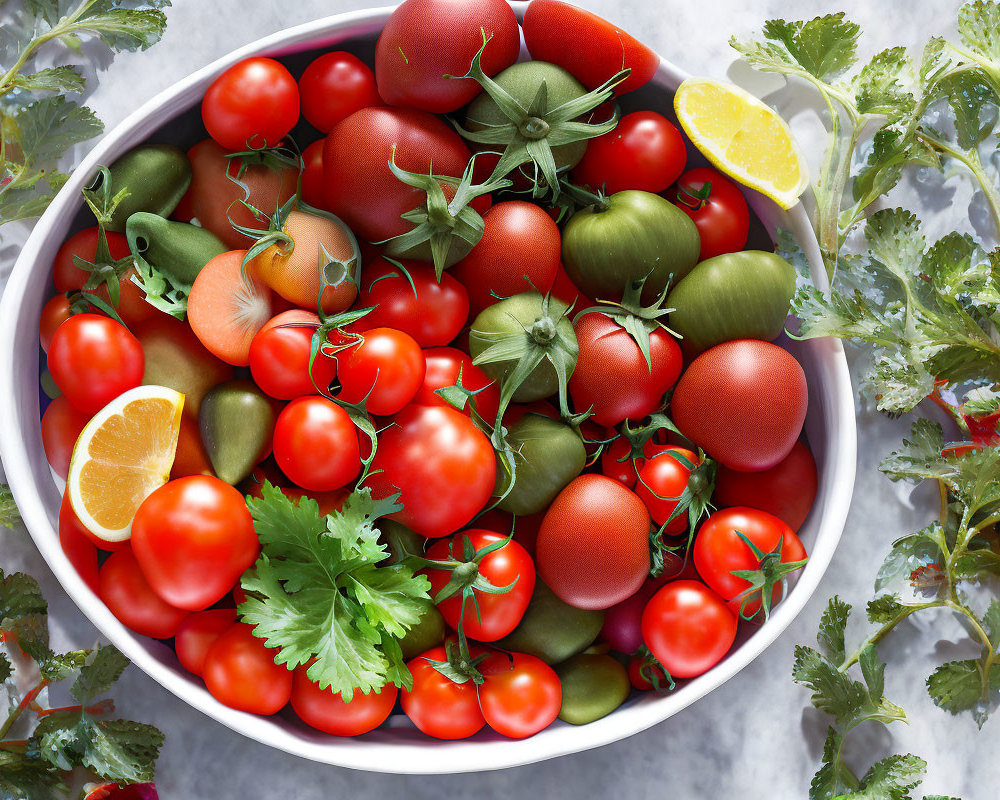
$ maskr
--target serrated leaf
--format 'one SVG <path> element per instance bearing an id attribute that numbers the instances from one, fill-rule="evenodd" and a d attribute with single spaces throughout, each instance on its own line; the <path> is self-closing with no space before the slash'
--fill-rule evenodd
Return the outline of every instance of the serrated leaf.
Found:
<path id="1" fill-rule="evenodd" d="M 959 10 L 957 28 L 962 40 L 974 51 L 993 61 L 1000 61 L 1000 6 L 989 0 L 974 0 L 963 5 Z"/>
<path id="2" fill-rule="evenodd" d="M 935 522 L 921 531 L 895 540 L 877 573 L 874 586 L 876 593 L 889 591 L 900 604 L 907 605 L 921 604 L 936 596 L 945 584 L 942 578 L 945 565 L 945 559 L 942 549 L 944 542 L 944 531 L 940 523 Z"/>
<path id="3" fill-rule="evenodd" d="M 118 649 L 111 645 L 101 645 L 91 654 L 80 668 L 79 675 L 70 690 L 70 694 L 80 703 L 87 704 L 108 691 L 117 681 L 130 662 Z"/>
<path id="4" fill-rule="evenodd" d="M 32 73 L 18 74 L 13 81 L 13 85 L 23 90 L 38 92 L 50 91 L 80 93 L 85 87 L 85 80 L 76 67 L 72 66 L 58 66 L 48 68 Z"/>
<path id="5" fill-rule="evenodd" d="M 858 787 L 859 783 L 858 779 L 840 757 L 840 752 L 843 742 L 843 736 L 832 727 L 828 727 L 827 735 L 824 744 L 821 766 L 811 781 L 809 795 L 809 800 L 830 800 L 830 798 L 839 798 L 848 794 Z"/>
<path id="6" fill-rule="evenodd" d="M 859 663 L 869 695 L 874 698 L 882 698 L 884 691 L 884 679 L 885 665 L 878 657 L 875 647 L 870 644 L 860 653 Z"/>
<path id="7" fill-rule="evenodd" d="M 0 652 L 0 683 L 4 682 L 12 675 L 13 669 L 12 665 L 6 654 Z"/>
<path id="8" fill-rule="evenodd" d="M 5 528 L 12 529 L 22 521 L 9 486 L 0 482 L 0 526 Z M 0 195 L 0 208 L 2 208 L 4 196 Z M 2 212 L 0 210 L 0 219 L 3 219 Z"/>
<path id="9" fill-rule="evenodd" d="M 868 602 L 866 609 L 867 616 L 870 622 L 875 623 L 887 623 L 905 611 L 905 607 L 901 604 L 896 596 L 891 594 L 884 594 Z"/>
<path id="10" fill-rule="evenodd" d="M 51 683 L 66 679 L 84 665 L 90 655 L 91 650 L 80 650 L 59 654 L 49 653 L 43 658 L 38 659 L 41 676 Z"/>
<path id="11" fill-rule="evenodd" d="M 1000 643 L 1000 600 L 994 599 L 991 602 L 983 616 L 982 623 L 991 641 L 995 643 Z"/>
<path id="12" fill-rule="evenodd" d="M 919 785 L 923 779 L 927 763 L 922 759 L 911 754 L 899 755 L 893 754 L 873 764 L 861 779 L 859 788 L 849 796 L 850 800 L 909 800 L 911 791 Z"/>
<path id="13" fill-rule="evenodd" d="M 935 704 L 953 715 L 965 711 L 973 711 L 980 728 L 985 721 L 991 700 L 995 700 L 995 693 L 1000 691 L 1000 669 L 991 669 L 989 675 L 983 676 L 982 662 L 973 659 L 947 662 L 938 667 L 928 678 L 926 682 L 929 695 Z"/>
<path id="14" fill-rule="evenodd" d="M 6 576 L 0 568 L 0 627 L 6 627 L 13 621 L 23 617 L 35 615 L 45 615 L 47 611 L 47 604 L 42 595 L 40 587 L 36 580 L 27 574 L 18 572 Z"/>
<path id="15" fill-rule="evenodd" d="M 915 100 L 907 85 L 911 79 L 911 66 L 905 47 L 894 47 L 882 51 L 875 55 L 869 63 L 865 65 L 853 80 L 851 86 L 855 96 L 857 109 L 861 114 L 877 114 L 886 115 L 892 121 L 910 113 L 915 105 Z"/>
<path id="16" fill-rule="evenodd" d="M 765 23 L 762 42 L 741 42 L 733 38 L 729 43 L 758 70 L 787 74 L 808 74 L 821 81 L 830 81 L 846 71 L 855 62 L 859 26 L 845 19 L 845 15 L 840 13 L 802 21 L 769 20 Z"/>
<path id="17" fill-rule="evenodd" d="M 30 758 L 22 754 L 0 750 L 0 797 L 16 800 L 51 800 L 58 796 L 57 792 L 66 788 L 62 775 L 46 762 L 36 758 Z"/>
<path id="18" fill-rule="evenodd" d="M 39 166 L 55 162 L 72 146 L 90 139 L 102 132 L 103 126 L 91 109 L 76 104 L 62 95 L 38 100 L 23 108 L 16 116 L 13 121 L 18 133 L 17 141 L 25 164 Z"/>
<path id="19" fill-rule="evenodd" d="M 937 479 L 953 474 L 954 470 L 950 463 L 941 457 L 941 452 L 944 445 L 943 431 L 939 423 L 921 417 L 913 423 L 909 438 L 904 438 L 902 447 L 894 451 L 881 462 L 879 469 L 893 480 L 921 480 L 930 478 Z"/>
<path id="20" fill-rule="evenodd" d="M 851 609 L 850 605 L 842 601 L 838 596 L 834 596 L 829 602 L 820 620 L 817 640 L 832 663 L 839 664 L 843 662 L 846 656 L 845 635 L 846 627 Z"/>

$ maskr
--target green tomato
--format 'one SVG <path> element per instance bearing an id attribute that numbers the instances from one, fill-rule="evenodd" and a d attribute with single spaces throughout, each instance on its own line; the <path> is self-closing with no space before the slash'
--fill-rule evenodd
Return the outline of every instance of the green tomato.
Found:
<path id="1" fill-rule="evenodd" d="M 137 146 L 116 160 L 109 169 L 112 196 L 125 188 L 128 193 L 114 209 L 108 229 L 119 232 L 125 231 L 127 219 L 136 212 L 148 212 L 163 217 L 170 216 L 189 187 L 192 179 L 192 167 L 184 151 L 176 146 L 167 144 L 147 144 Z"/>
<path id="2" fill-rule="evenodd" d="M 170 277 L 177 285 L 190 287 L 201 270 L 211 259 L 229 249 L 217 236 L 203 228 L 186 222 L 170 221 L 154 213 L 138 212 L 130 216 L 126 225 L 126 235 L 133 254 L 139 255 L 160 272 Z"/>
<path id="3" fill-rule="evenodd" d="M 378 524 L 380 531 L 380 541 L 385 544 L 390 555 L 387 559 L 380 562 L 380 566 L 391 566 L 402 562 L 406 557 L 423 554 L 426 539 L 400 523 L 389 519 L 381 519 Z"/>
<path id="4" fill-rule="evenodd" d="M 558 493 L 574 478 L 581 473 L 586 463 L 586 450 L 579 434 L 571 426 L 538 414 L 528 413 L 509 428 L 507 438 L 514 452 L 515 467 L 514 484 L 499 503 L 500 508 L 516 515 L 534 514 L 547 508 Z M 497 494 L 501 496 L 509 483 L 509 477 L 502 465 L 498 464 L 498 481 Z"/>
<path id="5" fill-rule="evenodd" d="M 207 392 L 201 402 L 199 413 L 199 424 L 201 436 L 214 471 L 220 479 L 235 486 L 249 476 L 255 465 L 268 454 L 277 417 L 272 402 L 251 380 L 235 379 L 218 385 Z"/>
<path id="6" fill-rule="evenodd" d="M 420 601 L 424 608 L 419 621 L 409 629 L 403 638 L 399 640 L 404 660 L 412 659 L 443 643 L 445 636 L 445 621 L 432 600 Z"/>
<path id="7" fill-rule="evenodd" d="M 555 667 L 562 683 L 562 703 L 559 718 L 571 724 L 578 725 L 587 724 L 605 716 L 619 707 L 628 697 L 631 687 L 626 669 L 611 656 L 598 654 L 579 654 Z"/>
<path id="8" fill-rule="evenodd" d="M 531 654 L 551 665 L 564 661 L 587 648 L 599 636 L 604 620 L 604 611 L 579 609 L 567 604 L 537 577 L 532 597 L 521 621 L 515 630 L 496 644 L 503 649 Z"/>

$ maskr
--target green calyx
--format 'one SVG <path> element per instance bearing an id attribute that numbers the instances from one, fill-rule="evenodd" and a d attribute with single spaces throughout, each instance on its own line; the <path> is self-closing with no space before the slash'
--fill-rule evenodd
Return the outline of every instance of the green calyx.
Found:
<path id="1" fill-rule="evenodd" d="M 736 531 L 737 536 L 744 542 L 758 560 L 758 567 L 753 570 L 735 570 L 730 574 L 747 581 L 750 585 L 736 599 L 740 600 L 740 618 L 749 620 L 754 618 L 763 611 L 764 621 L 768 619 L 771 606 L 774 586 L 782 582 L 787 575 L 805 566 L 808 559 L 792 562 L 782 562 L 783 536 L 773 551 L 765 552 L 758 547 L 741 531 Z M 745 611 L 749 602 L 759 594 L 760 606 L 751 614 L 747 615 Z"/>
<path id="2" fill-rule="evenodd" d="M 101 166 L 95 179 L 90 186 L 82 190 L 85 202 L 93 213 L 98 224 L 98 238 L 94 261 L 88 261 L 78 256 L 73 255 L 73 262 L 76 267 L 90 274 L 83 287 L 84 293 L 92 293 L 102 285 L 106 285 L 112 306 L 117 307 L 120 300 L 120 279 L 122 274 L 134 265 L 134 260 L 131 254 L 118 260 L 112 258 L 107 239 L 107 230 L 115 214 L 117 208 L 129 195 L 129 190 L 124 188 L 114 193 L 109 168 Z"/>
<path id="3" fill-rule="evenodd" d="M 442 661 L 428 660 L 432 667 L 454 683 L 461 684 L 471 681 L 478 686 L 484 682 L 484 678 L 477 666 L 488 657 L 489 653 L 484 653 L 474 658 L 470 654 L 466 637 L 460 633 L 458 640 L 448 639 L 445 643 L 446 660 Z"/>
<path id="4" fill-rule="evenodd" d="M 645 645 L 641 645 L 634 657 L 639 659 L 639 675 L 652 686 L 654 691 L 669 691 L 675 689 L 676 683 L 669 673 Z"/>

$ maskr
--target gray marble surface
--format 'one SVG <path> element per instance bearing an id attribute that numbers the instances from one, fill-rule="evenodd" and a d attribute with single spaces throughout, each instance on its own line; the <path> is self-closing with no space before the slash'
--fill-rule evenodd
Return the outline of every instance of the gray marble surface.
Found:
<path id="1" fill-rule="evenodd" d="M 291 797 L 301 800 L 335 797 L 485 798 L 532 795 L 555 799 L 584 797 L 803 798 L 818 762 L 826 723 L 808 704 L 807 691 L 792 684 L 789 675 L 794 644 L 812 641 L 825 600 L 835 592 L 859 607 L 869 598 L 873 576 L 891 540 L 923 525 L 933 513 L 932 495 L 891 484 L 876 472 L 877 463 L 909 426 L 906 420 L 890 421 L 858 405 L 858 484 L 842 544 L 816 596 L 781 638 L 759 659 L 723 687 L 671 719 L 628 740 L 593 751 L 527 767 L 477 775 L 428 777 L 381 776 L 313 764 L 239 737 L 180 702 L 135 668 L 128 670 L 115 694 L 122 713 L 157 724 L 167 735 L 157 782 L 165 800 Z M 863 26 L 867 51 L 898 44 L 918 47 L 931 35 L 951 32 L 957 0 L 704 0 L 694 3 L 671 0 L 578 0 L 582 5 L 610 18 L 692 72 L 724 77 L 733 61 L 727 37 L 756 29 L 769 17 L 797 18 L 843 9 Z M 923 791 L 979 800 L 997 797 L 995 720 L 980 734 L 969 717 L 952 718 L 934 707 L 924 692 L 923 679 L 940 661 L 959 656 L 963 634 L 955 623 L 942 619 L 904 625 L 884 652 L 889 661 L 886 695 L 906 708 L 911 724 L 860 730 L 849 739 L 847 758 L 863 771 L 871 761 L 891 751 L 916 752 L 930 762 Z M 89 100 L 109 128 L 158 90 L 233 48 L 290 25 L 369 4 L 364 0 L 273 2 L 269 0 L 173 0 L 166 38 L 148 53 L 98 59 Z M 82 646 L 93 642 L 97 634 L 66 596 L 22 531 L 0 531 L 0 567 L 27 570 L 39 577 L 49 599 L 56 644 Z M 913 183 L 900 191 L 899 201 L 917 209 L 933 195 L 933 207 L 948 206 L 957 219 L 977 216 L 960 178 Z M 28 226 L 8 226 L 0 239 L 0 276 L 6 275 Z"/>

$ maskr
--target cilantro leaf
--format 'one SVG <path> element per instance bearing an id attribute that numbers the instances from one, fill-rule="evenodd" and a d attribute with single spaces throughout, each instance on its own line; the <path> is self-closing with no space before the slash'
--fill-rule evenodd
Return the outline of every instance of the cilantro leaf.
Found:
<path id="1" fill-rule="evenodd" d="M 835 79 L 854 64 L 860 27 L 845 18 L 843 12 L 803 21 L 788 22 L 780 19 L 767 20 L 763 33 L 765 41 L 748 43 L 732 39 L 730 44 L 756 68 L 765 71 L 814 77 L 820 81 Z"/>
<path id="2" fill-rule="evenodd" d="M 947 662 L 939 666 L 927 679 L 926 683 L 929 695 L 935 704 L 952 714 L 971 710 L 978 725 L 982 727 L 988 716 L 990 706 L 994 704 L 1000 691 L 1000 668 L 991 668 L 988 674 L 984 675 L 982 662 L 974 659 Z"/>
<path id="3" fill-rule="evenodd" d="M 893 754 L 875 763 L 864 775 L 857 790 L 847 796 L 846 800 L 907 800 L 911 797 L 910 792 L 922 782 L 927 763 L 922 759 L 911 754 L 900 755 Z"/>
<path id="4" fill-rule="evenodd" d="M 957 29 L 963 41 L 974 51 L 994 61 L 1000 61 L 1000 6 L 988 0 L 974 0 L 974 2 L 966 3 L 959 9 Z"/>
<path id="5" fill-rule="evenodd" d="M 102 132 L 103 125 L 89 108 L 83 107 L 61 95 L 41 99 L 27 106 L 12 119 L 17 133 L 16 141 L 20 149 L 23 161 L 28 165 L 43 165 L 56 161 L 71 147 L 92 138 Z"/>
<path id="6" fill-rule="evenodd" d="M 37 615 L 43 615 L 47 613 L 47 604 L 42 595 L 40 587 L 35 579 L 24 573 L 13 573 L 6 576 L 0 567 L 0 626 L 5 628 L 12 622 L 22 617 Z"/>
<path id="7" fill-rule="evenodd" d="M 83 91 L 85 84 L 85 80 L 76 66 L 58 66 L 43 69 L 33 73 L 21 74 L 14 77 L 13 82 L 14 86 L 28 91 L 41 92 L 45 91 L 78 93 Z"/>
<path id="8" fill-rule="evenodd" d="M 836 664 L 842 663 L 846 656 L 845 635 L 846 627 L 851 607 L 835 595 L 830 601 L 820 620 L 817 638 L 821 646 L 831 661 Z"/>
<path id="9" fill-rule="evenodd" d="M 939 580 L 945 564 L 943 549 L 945 532 L 940 523 L 935 522 L 921 531 L 897 539 L 879 569 L 874 586 L 876 592 L 890 592 L 896 603 L 903 605 L 921 604 L 929 600 L 928 594 L 936 595 L 945 583 Z"/>
<path id="10" fill-rule="evenodd" d="M 912 424 L 910 438 L 903 438 L 903 446 L 889 455 L 881 462 L 879 469 L 894 481 L 907 480 L 940 479 L 952 473 L 953 469 L 949 462 L 941 459 L 941 451 L 945 444 L 941 424 L 921 417 Z"/>
<path id="11" fill-rule="evenodd" d="M 71 48 L 78 49 L 80 35 L 89 34 L 98 36 L 112 51 L 145 49 L 158 41 L 166 25 L 166 17 L 159 9 L 170 5 L 170 0 L 81 0 L 68 5 L 60 0 L 27 0 L 26 5 L 29 11 L 47 23 L 49 29 L 46 33 L 61 40 Z"/>
<path id="12" fill-rule="evenodd" d="M 905 608 L 899 601 L 898 597 L 892 594 L 883 594 L 868 602 L 866 609 L 867 616 L 870 622 L 875 623 L 886 623 L 903 614 Z"/>
<path id="13" fill-rule="evenodd" d="M 911 91 L 906 88 L 912 67 L 904 47 L 894 47 L 882 51 L 874 56 L 872 60 L 862 68 L 852 81 L 851 87 L 855 97 L 857 109 L 862 114 L 874 114 L 885 115 L 892 121 L 908 115 L 915 106 L 915 100 Z"/>
<path id="14" fill-rule="evenodd" d="M 840 798 L 854 791 L 859 785 L 859 780 L 839 756 L 843 743 L 843 736 L 830 725 L 824 744 L 821 765 L 810 784 L 809 800 L 829 800 L 829 798 Z"/>

